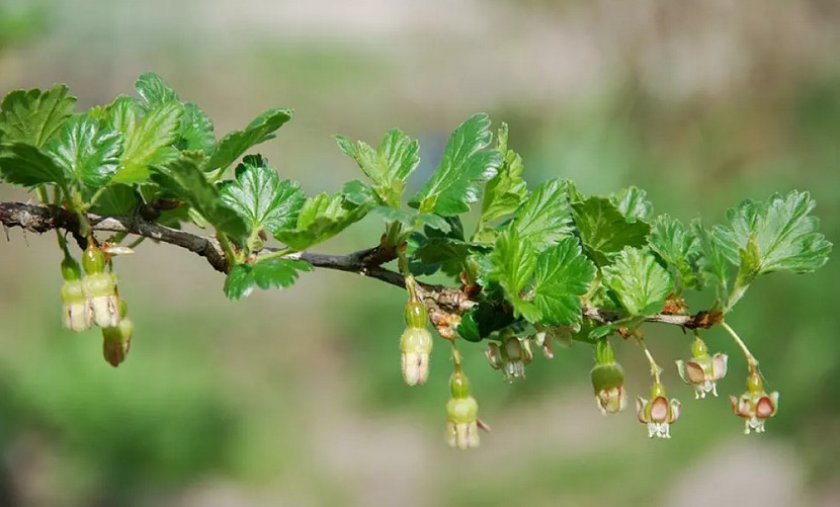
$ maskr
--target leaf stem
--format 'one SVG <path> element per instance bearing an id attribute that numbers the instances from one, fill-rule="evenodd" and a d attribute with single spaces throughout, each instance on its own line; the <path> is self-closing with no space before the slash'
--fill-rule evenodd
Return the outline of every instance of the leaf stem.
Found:
<path id="1" fill-rule="evenodd" d="M 225 234 L 217 231 L 217 239 L 224 252 L 227 259 L 228 265 L 228 270 L 237 263 L 237 257 L 230 242 Z"/>
<path id="2" fill-rule="evenodd" d="M 744 354 L 751 372 L 757 372 L 759 362 L 751 352 L 745 343 L 734 330 L 731 326 L 728 325 L 725 321 L 721 321 L 720 325 L 727 331 L 742 350 Z"/>
<path id="3" fill-rule="evenodd" d="M 278 250 L 257 256 L 256 262 L 264 261 L 270 259 L 284 257 L 290 254 L 295 252 L 295 250 L 287 247 L 288 248 L 283 248 Z"/>

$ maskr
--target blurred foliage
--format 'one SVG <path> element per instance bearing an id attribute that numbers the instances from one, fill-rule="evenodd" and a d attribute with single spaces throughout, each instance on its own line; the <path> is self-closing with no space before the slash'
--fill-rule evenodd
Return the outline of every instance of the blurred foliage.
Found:
<path id="1" fill-rule="evenodd" d="M 47 26 L 47 15 L 45 6 L 36 0 L 26 3 L 0 1 L 0 51 L 26 42 L 41 33 Z"/>

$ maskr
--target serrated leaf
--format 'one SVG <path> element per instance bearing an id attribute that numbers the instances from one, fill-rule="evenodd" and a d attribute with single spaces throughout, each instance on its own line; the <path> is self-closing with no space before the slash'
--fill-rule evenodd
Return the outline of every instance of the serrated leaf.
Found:
<path id="1" fill-rule="evenodd" d="M 702 287 L 713 288 L 718 302 L 723 302 L 727 295 L 730 276 L 729 266 L 719 244 L 719 240 L 707 231 L 700 219 L 695 219 L 690 224 L 693 235 L 697 238 L 700 255 L 697 262 L 700 273 L 699 281 Z"/>
<path id="2" fill-rule="evenodd" d="M 700 253 L 700 247 L 699 240 L 678 220 L 667 215 L 660 215 L 652 226 L 649 241 L 652 250 L 658 254 L 667 264 L 675 278 L 679 288 L 690 288 L 697 287 L 699 283 L 695 266 Z"/>
<path id="3" fill-rule="evenodd" d="M 656 314 L 662 310 L 666 296 L 670 294 L 673 288 L 673 282 L 667 271 L 659 265 L 653 255 L 642 249 L 627 247 L 620 252 L 613 263 L 602 270 L 604 284 L 613 291 L 624 308 L 632 316 L 644 316 Z"/>
<path id="4" fill-rule="evenodd" d="M 231 132 L 219 141 L 210 159 L 203 169 L 207 171 L 228 167 L 253 146 L 262 143 L 275 137 L 276 131 L 292 117 L 292 111 L 287 109 L 271 109 L 256 117 L 245 129 Z"/>
<path id="5" fill-rule="evenodd" d="M 465 241 L 461 239 L 440 236 L 442 237 L 425 237 L 412 253 L 412 258 L 427 266 L 440 265 L 444 272 L 453 276 L 463 271 L 468 256 L 475 252 L 490 252 L 490 247 Z"/>
<path id="6" fill-rule="evenodd" d="M 206 154 L 210 154 L 214 148 L 216 142 L 213 123 L 202 109 L 193 102 L 185 102 L 183 105 L 183 113 L 179 130 L 179 139 L 177 143 L 178 150 L 196 150 Z"/>
<path id="7" fill-rule="evenodd" d="M 490 256 L 494 266 L 491 277 L 498 281 L 504 290 L 506 298 L 513 306 L 516 314 L 522 316 L 530 322 L 551 325 L 572 325 L 579 321 L 581 316 L 581 298 L 587 291 L 595 273 L 595 267 L 583 254 L 577 239 L 572 237 L 566 238 L 537 255 L 532 245 L 516 236 L 512 230 L 505 230 L 499 237 L 494 251 Z"/>
<path id="8" fill-rule="evenodd" d="M 598 197 L 589 197 L 572 205 L 574 221 L 579 231 L 585 247 L 597 264 L 602 266 L 608 263 L 611 258 L 627 246 L 640 247 L 646 244 L 646 238 L 650 229 L 649 225 L 639 220 L 633 223 L 628 222 L 615 205 L 606 198 Z"/>
<path id="9" fill-rule="evenodd" d="M 268 289 L 272 287 L 287 288 L 294 284 L 300 271 L 312 271 L 312 266 L 304 261 L 287 259 L 269 259 L 252 264 L 241 264 L 233 267 L 227 276 L 224 287 L 224 291 L 227 297 L 233 300 L 237 300 L 251 293 L 254 286 L 264 289 Z"/>
<path id="10" fill-rule="evenodd" d="M 462 320 L 457 329 L 458 334 L 466 340 L 473 342 L 478 342 L 492 333 L 505 328 L 515 322 L 515 318 L 509 309 L 506 310 L 499 305 L 489 301 L 481 301 L 462 316 Z"/>
<path id="11" fill-rule="evenodd" d="M 793 191 L 786 196 L 775 194 L 765 202 L 745 201 L 727 212 L 728 226 L 715 226 L 712 233 L 719 241 L 722 252 L 729 262 L 740 267 L 741 276 L 749 278 L 776 271 L 790 271 L 796 273 L 812 272 L 826 263 L 832 246 L 819 231 L 819 219 L 810 214 L 816 205 L 808 192 Z"/>
<path id="12" fill-rule="evenodd" d="M 148 109 L 155 109 L 172 102 L 179 102 L 178 96 L 172 88 L 167 85 L 159 75 L 151 72 L 140 74 L 135 84 L 135 89 L 143 100 L 144 106 Z"/>
<path id="13" fill-rule="evenodd" d="M 517 212 L 509 227 L 515 230 L 518 237 L 528 242 L 538 250 L 542 250 L 573 231 L 572 224 L 571 209 L 565 183 L 558 180 L 551 180 L 543 183 L 535 189 Z"/>
<path id="14" fill-rule="evenodd" d="M 336 140 L 341 150 L 356 161 L 363 172 L 369 177 L 373 184 L 373 188 L 385 204 L 391 207 L 398 208 L 404 191 L 406 178 L 415 169 L 419 162 L 419 145 L 417 141 L 413 140 L 398 129 L 392 129 L 385 136 L 376 150 L 361 140 L 355 144 L 343 136 L 336 136 Z"/>
<path id="15" fill-rule="evenodd" d="M 30 144 L 37 147 L 43 147 L 53 137 L 63 124 L 72 114 L 77 99 L 69 95 L 69 88 L 65 85 L 56 85 L 45 91 L 37 89 L 25 90 L 16 90 L 7 94 L 0 105 L 0 129 L 4 143 L 9 144 L 18 142 Z"/>
<path id="16" fill-rule="evenodd" d="M 366 215 L 370 208 L 364 205 L 357 205 L 341 193 L 332 195 L 324 193 L 307 199 L 300 209 L 296 224 L 292 227 L 275 231 L 274 237 L 288 246 L 299 251 L 317 243 L 323 242 L 337 234 Z"/>
<path id="17" fill-rule="evenodd" d="M 120 166 L 112 181 L 116 183 L 141 183 L 147 181 L 151 173 L 150 166 L 163 165 L 178 158 L 178 151 L 172 146 L 177 140 L 183 108 L 181 104 L 176 102 L 165 103 L 147 112 L 140 118 L 141 111 L 130 98 L 120 98 L 112 106 L 112 123 L 124 136 L 125 144 Z"/>
<path id="18" fill-rule="evenodd" d="M 483 112 L 472 116 L 455 129 L 449 139 L 440 164 L 433 175 L 420 192 L 413 197 L 409 204 L 419 209 L 421 213 L 434 213 L 444 216 L 451 216 L 469 211 L 469 204 L 478 201 L 480 184 L 491 179 L 496 173 L 502 162 L 502 156 L 498 151 L 489 147 L 492 140 L 489 117 Z"/>
<path id="19" fill-rule="evenodd" d="M 286 180 L 281 181 L 273 168 L 269 166 L 264 158 L 258 155 L 245 156 L 236 170 L 236 180 L 227 182 L 221 189 L 221 197 L 224 203 L 239 214 L 246 222 L 252 234 L 264 229 L 273 235 L 275 231 L 294 227 L 298 217 L 298 212 L 306 199 L 304 194 L 296 183 Z"/>
<path id="20" fill-rule="evenodd" d="M 244 220 L 235 211 L 224 204 L 219 191 L 215 186 L 208 182 L 204 174 L 195 163 L 188 159 L 179 159 L 167 165 L 159 174 L 155 175 L 156 180 L 168 180 L 160 182 L 161 186 L 180 191 L 180 198 L 186 202 L 218 231 L 224 233 L 237 242 L 241 242 L 248 236 L 248 228 Z"/>
<path id="21" fill-rule="evenodd" d="M 517 210 L 527 196 L 527 186 L 522 176 L 524 166 L 521 157 L 512 150 L 508 149 L 508 124 L 503 123 L 497 135 L 497 148 L 500 154 L 504 155 L 503 162 L 495 176 L 486 183 L 479 222 L 479 231 L 487 224 L 511 214 Z"/>
<path id="22" fill-rule="evenodd" d="M 8 182 L 25 186 L 33 186 L 48 183 L 54 183 L 65 188 L 67 183 L 64 172 L 49 155 L 33 145 L 21 143 L 16 143 L 5 147 L 3 152 L 0 152 L 0 173 Z"/>
<path id="23" fill-rule="evenodd" d="M 123 149 L 123 135 L 84 114 L 66 121 L 58 133 L 48 146 L 54 160 L 64 171 L 66 179 L 76 183 L 79 188 L 88 187 L 95 190 L 107 184 L 116 172 Z"/>
<path id="24" fill-rule="evenodd" d="M 141 202 L 140 198 L 136 190 L 131 186 L 118 184 L 110 186 L 102 192 L 90 211 L 95 214 L 106 216 L 129 216 Z M 158 220 L 157 223 L 163 223 Z"/>
<path id="25" fill-rule="evenodd" d="M 616 206 L 620 213 L 626 217 L 627 221 L 632 223 L 638 220 L 646 221 L 653 215 L 653 206 L 647 198 L 647 192 L 634 186 L 630 186 L 611 196 L 609 200 Z"/>

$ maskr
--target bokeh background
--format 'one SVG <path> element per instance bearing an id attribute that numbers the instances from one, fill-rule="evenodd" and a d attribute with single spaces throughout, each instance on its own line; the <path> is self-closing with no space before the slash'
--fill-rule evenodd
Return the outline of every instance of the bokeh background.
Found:
<path id="1" fill-rule="evenodd" d="M 671 441 L 649 441 L 631 411 L 603 418 L 593 403 L 588 377 L 593 351 L 581 343 L 530 365 L 527 382 L 510 386 L 487 367 L 478 346 L 466 346 L 466 363 L 484 417 L 494 428 L 476 452 L 453 452 L 442 442 L 448 360 L 440 343 L 428 385 L 410 390 L 400 382 L 397 346 L 404 295 L 395 288 L 344 273 L 320 271 L 304 275 L 293 290 L 256 293 L 238 304 L 223 299 L 222 277 L 193 255 L 171 247 L 142 244 L 137 255 L 118 261 L 122 291 L 137 329 L 129 360 L 115 371 L 101 359 L 99 333 L 71 334 L 59 329 L 59 255 L 52 238 L 12 230 L 0 235 L 0 506 L 153 506 L 176 507 L 299 506 L 705 505 L 822 506 L 840 505 L 840 311 L 840 264 L 834 259 L 815 276 L 776 275 L 758 280 L 730 319 L 758 354 L 771 388 L 782 391 L 781 411 L 763 436 L 744 436 L 724 397 L 698 402 L 669 367 L 665 379 L 685 406 Z M 450 130 L 473 111 L 486 111 L 511 125 L 511 144 L 524 155 L 529 181 L 555 177 L 574 178 L 586 193 L 610 192 L 631 183 L 646 188 L 658 211 L 715 222 L 738 200 L 798 188 L 813 191 L 828 239 L 840 243 L 840 5 L 832 0 L 576 1 L 523 0 L 459 1 L 360 0 L 354 1 L 172 0 L 0 0 L 0 92 L 67 82 L 83 108 L 131 91 L 137 74 L 152 69 L 211 114 L 219 134 L 243 125 L 269 106 L 294 107 L 297 116 L 262 150 L 285 177 L 297 178 L 308 192 L 335 191 L 358 171 L 330 139 L 336 133 L 373 142 L 395 125 L 422 140 L 421 178 L 432 170 Z M 689 339 L 675 329 L 651 328 L 649 343 L 663 365 L 688 354 Z M 342 253 L 374 244 L 382 225 L 371 217 L 321 249 Z M 723 395 L 742 392 L 744 362 L 725 335 L 708 332 L 710 347 L 730 353 L 730 373 L 719 388 Z M 646 369 L 638 349 L 628 344 L 618 350 L 631 396 L 647 391 Z M 0 199 L 27 199 L 23 193 L 0 185 Z"/>

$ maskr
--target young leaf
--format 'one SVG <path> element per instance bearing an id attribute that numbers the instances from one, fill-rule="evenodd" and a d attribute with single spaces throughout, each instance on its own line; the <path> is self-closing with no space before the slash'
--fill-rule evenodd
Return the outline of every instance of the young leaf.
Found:
<path id="1" fill-rule="evenodd" d="M 140 74 L 135 84 L 135 88 L 138 93 L 143 99 L 144 105 L 147 109 L 155 109 L 172 102 L 179 102 L 178 96 L 171 87 L 168 86 L 159 75 L 151 72 Z"/>
<path id="2" fill-rule="evenodd" d="M 714 234 L 719 240 L 722 252 L 731 263 L 740 266 L 740 273 L 749 279 L 762 274 L 777 271 L 790 271 L 796 273 L 812 272 L 826 263 L 832 246 L 819 231 L 819 219 L 811 215 L 815 205 L 808 192 L 793 191 L 784 197 L 776 193 L 766 202 L 745 201 L 727 212 L 728 226 L 715 226 Z"/>
<path id="3" fill-rule="evenodd" d="M 298 251 L 303 250 L 314 244 L 322 242 L 332 237 L 365 216 L 369 210 L 369 206 L 355 204 L 341 193 L 332 195 L 324 193 L 307 199 L 300 209 L 296 224 L 288 228 L 274 231 L 274 237 L 288 246 Z"/>
<path id="4" fill-rule="evenodd" d="M 516 214 L 510 226 L 515 230 L 518 237 L 530 243 L 538 250 L 542 250 L 556 241 L 572 232 L 571 208 L 568 199 L 565 183 L 555 179 L 543 183 L 535 189 Z"/>
<path id="5" fill-rule="evenodd" d="M 67 182 L 63 171 L 48 154 L 33 145 L 21 143 L 16 143 L 5 147 L 4 151 L 0 153 L 0 173 L 8 182 L 25 186 L 34 186 L 39 184 L 54 183 L 64 188 Z"/>
<path id="6" fill-rule="evenodd" d="M 236 170 L 236 180 L 227 182 L 221 189 L 221 197 L 224 203 L 239 214 L 247 223 L 252 234 L 264 229 L 273 234 L 278 230 L 292 228 L 297 221 L 299 211 L 305 200 L 305 196 L 296 183 L 286 180 L 281 181 L 273 168 L 269 166 L 264 158 L 258 155 L 245 156 Z"/>
<path id="7" fill-rule="evenodd" d="M 50 142 L 48 147 L 55 161 L 63 170 L 67 179 L 75 183 L 80 188 L 85 187 L 96 188 L 107 184 L 118 168 L 123 147 L 123 138 L 120 133 L 114 131 L 86 115 L 80 115 L 65 122 L 57 136 Z"/>
<path id="8" fill-rule="evenodd" d="M 527 196 L 527 186 L 522 176 L 524 166 L 521 158 L 516 152 L 508 149 L 508 124 L 503 123 L 497 135 L 497 148 L 500 154 L 504 154 L 504 160 L 496 175 L 486 183 L 477 233 L 486 228 L 487 224 L 511 214 L 517 210 Z"/>
<path id="9" fill-rule="evenodd" d="M 505 292 L 506 298 L 513 306 L 516 314 L 533 323 L 538 322 L 549 325 L 572 325 L 579 321 L 581 314 L 581 296 L 586 293 L 595 274 L 595 267 L 582 253 L 577 239 L 572 237 L 566 238 L 545 250 L 537 256 L 529 243 L 518 238 L 512 230 L 506 230 L 499 236 L 495 251 L 490 255 L 495 267 L 490 276 L 498 280 Z"/>
<path id="10" fill-rule="evenodd" d="M 52 137 L 72 114 L 77 99 L 69 95 L 69 88 L 65 85 L 56 85 L 45 91 L 37 89 L 11 91 L 4 99 L 0 105 L 0 132 L 4 143 L 9 144 L 17 142 L 30 144 L 37 147 L 43 147 Z"/>
<path id="11" fill-rule="evenodd" d="M 181 150 L 198 150 L 206 154 L 210 154 L 214 148 L 216 142 L 213 124 L 204 111 L 199 108 L 195 103 L 189 102 L 183 103 L 183 113 L 179 130 L 179 139 L 176 146 Z"/>
<path id="12" fill-rule="evenodd" d="M 630 186 L 611 196 L 610 200 L 626 218 L 628 222 L 634 222 L 638 220 L 646 221 L 653 215 L 653 206 L 647 198 L 647 192 L 634 186 Z"/>
<path id="13" fill-rule="evenodd" d="M 727 296 L 730 276 L 730 268 L 720 246 L 720 241 L 714 235 L 709 233 L 703 225 L 700 219 L 695 219 L 690 224 L 693 235 L 697 238 L 700 255 L 697 262 L 700 272 L 699 282 L 703 282 L 699 286 L 712 288 L 715 292 L 718 303 L 724 302 Z"/>
<path id="14" fill-rule="evenodd" d="M 163 187 L 179 190 L 181 200 L 185 201 L 208 222 L 214 226 L 217 231 L 227 234 L 234 241 L 241 242 L 248 236 L 248 227 L 238 213 L 224 204 L 217 188 L 208 182 L 205 176 L 193 161 L 183 158 L 171 163 L 154 177 Z"/>
<path id="15" fill-rule="evenodd" d="M 370 179 L 373 183 L 373 188 L 384 203 L 390 207 L 399 208 L 407 177 L 415 169 L 419 162 L 419 143 L 397 129 L 393 129 L 387 133 L 376 150 L 362 141 L 354 144 L 348 139 L 342 136 L 336 136 L 336 140 L 341 150 L 347 155 L 354 159 L 362 170 Z"/>
<path id="16" fill-rule="evenodd" d="M 451 226 L 445 217 L 431 213 L 420 213 L 416 211 L 407 211 L 385 206 L 378 206 L 371 209 L 388 221 L 397 221 L 401 223 L 405 229 L 411 229 L 422 226 L 433 228 L 445 234 L 450 232 Z"/>
<path id="17" fill-rule="evenodd" d="M 276 131 L 292 117 L 292 111 L 287 109 L 271 109 L 258 116 L 243 130 L 234 131 L 225 136 L 218 144 L 203 170 L 210 171 L 221 168 L 227 168 L 250 148 L 273 138 L 276 136 Z"/>
<path id="18" fill-rule="evenodd" d="M 151 173 L 150 166 L 167 164 L 177 158 L 178 152 L 172 145 L 177 140 L 183 108 L 181 104 L 176 102 L 169 102 L 156 107 L 140 117 L 141 111 L 130 98 L 120 98 L 112 104 L 112 123 L 125 137 L 125 145 L 120 165 L 112 181 L 116 183 L 141 183 L 147 181 Z"/>
<path id="19" fill-rule="evenodd" d="M 597 197 L 590 197 L 572 205 L 574 220 L 580 233 L 584 245 L 598 265 L 602 266 L 608 263 L 611 258 L 627 246 L 640 247 L 646 244 L 646 238 L 651 227 L 639 220 L 632 223 L 628 222 L 615 205 L 605 198 Z"/>
<path id="20" fill-rule="evenodd" d="M 653 223 L 649 240 L 651 248 L 667 263 L 672 272 L 676 276 L 677 286 L 681 288 L 691 288 L 699 286 L 695 269 L 696 261 L 700 253 L 700 247 L 698 239 L 678 220 L 667 215 L 662 215 Z"/>
<path id="21" fill-rule="evenodd" d="M 240 264 L 232 268 L 228 274 L 224 286 L 224 292 L 229 299 L 237 300 L 250 294 L 255 285 L 262 289 L 268 289 L 272 287 L 287 288 L 294 284 L 300 271 L 312 271 L 312 266 L 304 261 L 287 259 L 270 259 L 251 264 Z"/>
<path id="22" fill-rule="evenodd" d="M 657 263 L 653 255 L 642 249 L 627 247 L 620 252 L 613 263 L 602 270 L 604 284 L 613 291 L 627 312 L 632 316 L 644 316 L 656 314 L 662 309 L 666 297 L 673 290 L 673 282 L 668 272 Z"/>
<path id="23" fill-rule="evenodd" d="M 457 215 L 469 210 L 469 204 L 478 200 L 480 182 L 488 181 L 495 175 L 502 162 L 502 156 L 497 150 L 489 148 L 492 138 L 490 130 L 490 119 L 486 114 L 481 113 L 472 116 L 454 130 L 450 137 L 438 168 L 422 190 L 411 199 L 410 205 L 419 209 L 421 213 L 435 213 L 445 216 Z"/>

